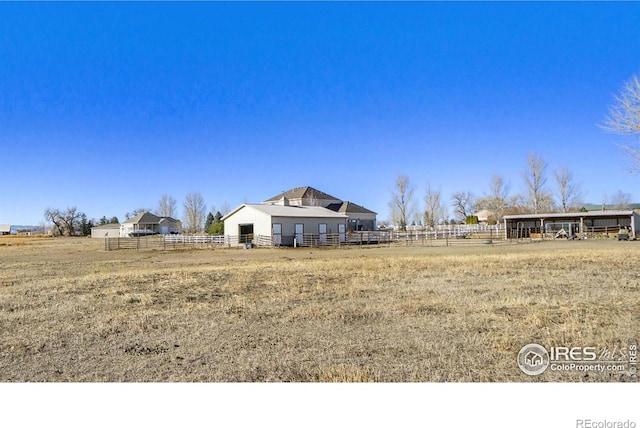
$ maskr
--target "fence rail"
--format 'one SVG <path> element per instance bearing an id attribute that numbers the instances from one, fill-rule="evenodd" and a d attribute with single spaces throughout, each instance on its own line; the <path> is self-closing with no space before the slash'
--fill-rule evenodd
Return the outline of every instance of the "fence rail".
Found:
<path id="1" fill-rule="evenodd" d="M 170 250 L 173 249 L 220 246 L 230 246 L 238 244 L 237 237 L 224 236 L 202 235 L 156 235 L 144 237 L 145 236 L 126 238 L 105 238 L 105 250 L 110 251 L 110 250 L 133 249 L 137 250 L 144 249 Z"/>
<path id="2" fill-rule="evenodd" d="M 503 239 L 504 232 L 498 229 L 468 229 L 453 228 L 440 230 L 403 232 L 389 231 L 364 231 L 329 234 L 305 234 L 293 236 L 283 236 L 243 235 L 239 236 L 227 235 L 164 235 L 144 236 L 125 238 L 105 238 L 105 250 L 144 250 L 149 249 L 170 250 L 190 248 L 238 247 L 236 246 L 278 247 L 284 242 L 294 243 L 295 247 L 333 247 L 373 245 L 402 246 L 420 245 L 425 246 L 449 246 L 453 245 L 487 243 Z"/>
<path id="3" fill-rule="evenodd" d="M 410 227 L 407 232 L 391 231 L 353 231 L 345 233 L 328 234 L 304 234 L 292 236 L 279 235 L 267 236 L 250 234 L 238 236 L 230 235 L 158 235 L 127 238 L 105 238 L 105 250 L 132 249 L 139 250 L 150 249 L 167 250 L 185 248 L 235 247 L 239 246 L 278 247 L 283 243 L 300 247 L 333 247 L 373 245 L 400 246 L 445 246 L 494 243 L 518 240 L 549 240 L 562 238 L 555 229 L 543 231 L 538 227 L 520 227 L 505 229 L 500 225 L 440 225 L 433 228 Z M 568 236 L 572 238 L 589 239 L 616 236 L 620 226 L 602 226 L 598 227 L 585 227 L 583 232 Z"/>
<path id="4" fill-rule="evenodd" d="M 519 240 L 527 239 L 528 240 L 545 240 L 564 239 L 567 237 L 574 239 L 598 239 L 614 237 L 618 234 L 621 226 L 585 226 L 582 232 L 575 232 L 571 233 L 567 230 L 558 227 L 552 228 L 546 228 L 543 230 L 539 227 L 523 227 L 511 228 L 507 230 L 508 239 Z M 560 233 L 562 229 L 566 233 Z"/>

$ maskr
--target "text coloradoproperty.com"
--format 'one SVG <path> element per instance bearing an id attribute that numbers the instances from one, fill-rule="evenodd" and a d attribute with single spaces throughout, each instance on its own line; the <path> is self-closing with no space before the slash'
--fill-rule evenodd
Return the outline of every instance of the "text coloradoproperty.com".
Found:
<path id="1" fill-rule="evenodd" d="M 590 371 L 594 372 L 617 371 L 615 372 L 624 371 L 627 367 L 623 364 L 613 364 L 607 365 L 599 363 L 595 364 L 587 364 L 565 363 L 551 363 L 549 366 L 550 370 L 555 371 L 581 371 L 586 372 Z"/>

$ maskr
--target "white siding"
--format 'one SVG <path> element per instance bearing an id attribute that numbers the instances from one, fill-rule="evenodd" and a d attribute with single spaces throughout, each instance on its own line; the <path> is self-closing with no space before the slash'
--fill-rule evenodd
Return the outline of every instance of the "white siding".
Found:
<path id="1" fill-rule="evenodd" d="M 101 226 L 91 228 L 91 238 L 103 238 L 107 237 L 112 238 L 120 236 L 120 225 L 116 225 L 104 227 L 99 227 Z"/>
<path id="2" fill-rule="evenodd" d="M 272 227 L 271 216 L 256 209 L 250 206 L 244 206 L 232 215 L 224 220 L 225 235 L 237 236 L 239 233 L 239 226 L 245 224 L 253 224 L 254 226 L 253 230 L 254 235 L 271 236 L 272 234 Z"/>

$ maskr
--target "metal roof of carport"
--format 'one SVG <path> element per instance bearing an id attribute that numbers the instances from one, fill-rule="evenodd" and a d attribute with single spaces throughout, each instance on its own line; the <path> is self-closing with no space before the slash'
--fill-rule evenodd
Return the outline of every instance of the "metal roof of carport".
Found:
<path id="1" fill-rule="evenodd" d="M 538 219 L 567 218 L 599 217 L 611 217 L 632 216 L 635 212 L 632 210 L 612 210 L 610 211 L 597 211 L 583 212 L 561 213 L 546 213 L 530 214 L 510 215 L 506 215 L 502 218 L 505 220 Z"/>

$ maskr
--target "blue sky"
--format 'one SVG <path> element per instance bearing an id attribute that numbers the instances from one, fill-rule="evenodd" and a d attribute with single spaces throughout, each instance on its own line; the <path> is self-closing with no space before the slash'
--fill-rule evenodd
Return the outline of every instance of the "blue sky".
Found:
<path id="1" fill-rule="evenodd" d="M 0 184 L 0 223 L 39 224 L 45 209 L 76 206 L 90 217 L 119 216 L 138 207 L 155 208 L 162 194 L 171 194 L 181 205 L 187 192 L 200 192 L 209 207 L 261 201 L 291 187 L 309 185 L 377 211 L 380 219 L 387 218 L 390 192 L 396 174 L 408 174 L 422 200 L 428 180 L 448 198 L 453 191 L 468 190 L 482 197 L 495 173 L 507 177 L 513 192 L 523 191 L 522 171 L 531 150 L 547 158 L 550 169 L 567 166 L 582 184 L 586 201 L 601 202 L 604 195 L 622 190 L 640 201 L 640 177 L 627 173 L 624 153 L 614 145 L 621 137 L 603 133 L 598 127 L 623 82 L 640 71 L 640 3 L 321 3 L 0 3 Z"/>

